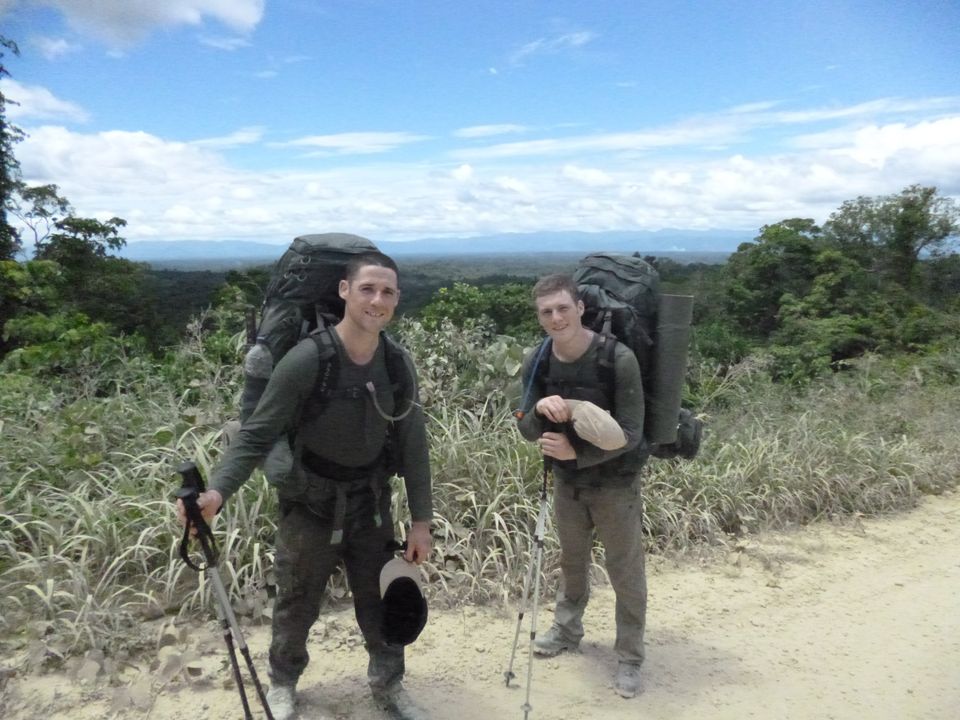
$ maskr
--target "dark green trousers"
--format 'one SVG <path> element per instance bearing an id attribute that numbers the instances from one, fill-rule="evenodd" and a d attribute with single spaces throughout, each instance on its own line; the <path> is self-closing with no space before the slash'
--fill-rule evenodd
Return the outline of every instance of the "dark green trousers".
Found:
<path id="1" fill-rule="evenodd" d="M 272 620 L 272 640 L 269 653 L 271 677 L 276 684 L 294 685 L 309 662 L 307 640 L 310 628 L 319 616 L 322 598 L 328 580 L 338 563 L 343 562 L 354 601 L 356 617 L 369 654 L 368 679 L 373 690 L 383 689 L 400 680 L 404 672 L 404 647 L 383 643 L 380 629 L 382 612 L 379 589 L 379 573 L 394 553 L 385 547 L 393 537 L 393 525 L 389 507 L 389 489 L 385 491 L 380 503 L 381 523 L 378 528 L 375 522 L 376 503 L 372 490 L 365 488 L 348 495 L 342 543 L 331 545 L 331 534 L 334 526 L 335 498 L 309 504 L 281 502 L 276 552 L 277 595 Z"/>

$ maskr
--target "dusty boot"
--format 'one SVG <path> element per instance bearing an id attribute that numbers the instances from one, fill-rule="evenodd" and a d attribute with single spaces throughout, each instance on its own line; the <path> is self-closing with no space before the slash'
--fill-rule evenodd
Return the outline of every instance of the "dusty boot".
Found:
<path id="1" fill-rule="evenodd" d="M 566 650 L 577 650 L 580 641 L 569 640 L 564 634 L 561 628 L 555 624 L 542 635 L 537 636 L 534 641 L 534 654 L 543 657 L 552 657 L 557 655 Z"/>
<path id="2" fill-rule="evenodd" d="M 266 696 L 267 701 L 274 719 L 275 720 L 290 720 L 295 717 L 295 707 L 296 701 L 294 685 L 281 685 L 277 684 L 271 686 Z"/>
<path id="3" fill-rule="evenodd" d="M 410 698 L 401 682 L 395 682 L 385 689 L 373 689 L 372 692 L 375 703 L 380 709 L 385 711 L 392 720 L 429 720 L 428 715 Z"/>
<path id="4" fill-rule="evenodd" d="M 621 697 L 628 698 L 634 698 L 640 691 L 640 665 L 620 661 L 618 667 L 614 684 L 614 689 Z"/>

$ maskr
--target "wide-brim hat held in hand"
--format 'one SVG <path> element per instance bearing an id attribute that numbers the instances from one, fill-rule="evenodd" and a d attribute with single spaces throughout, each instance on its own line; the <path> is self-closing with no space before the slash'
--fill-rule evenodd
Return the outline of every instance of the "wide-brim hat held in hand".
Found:
<path id="1" fill-rule="evenodd" d="M 408 645 L 415 641 L 425 626 L 428 612 L 426 600 L 422 591 L 420 572 L 418 566 L 399 557 L 388 561 L 380 573 L 380 590 L 382 601 L 382 611 L 381 634 L 386 643 L 398 645 Z"/>
<path id="2" fill-rule="evenodd" d="M 620 426 L 607 411 L 588 401 L 573 400 L 567 399 L 567 404 L 571 411 L 573 428 L 579 437 L 601 449 L 609 451 L 619 449 L 625 446 L 627 442 L 625 434 Z"/>

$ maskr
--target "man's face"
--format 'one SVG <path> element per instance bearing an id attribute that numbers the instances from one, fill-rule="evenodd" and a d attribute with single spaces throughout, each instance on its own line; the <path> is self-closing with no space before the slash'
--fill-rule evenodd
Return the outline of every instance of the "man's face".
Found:
<path id="1" fill-rule="evenodd" d="M 536 298 L 536 304 L 539 323 L 554 341 L 561 342 L 571 340 L 579 334 L 581 327 L 581 316 L 584 310 L 583 302 L 573 299 L 568 291 L 564 290 Z"/>
<path id="2" fill-rule="evenodd" d="M 339 295 L 346 302 L 345 315 L 360 328 L 372 332 L 380 332 L 392 319 L 399 300 L 397 274 L 391 269 L 373 265 L 368 265 L 361 268 L 352 280 L 340 280 Z"/>

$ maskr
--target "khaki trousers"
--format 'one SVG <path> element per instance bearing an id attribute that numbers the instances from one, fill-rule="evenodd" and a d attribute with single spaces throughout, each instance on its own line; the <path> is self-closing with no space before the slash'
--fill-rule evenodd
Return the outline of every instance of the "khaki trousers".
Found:
<path id="1" fill-rule="evenodd" d="M 638 477 L 630 486 L 621 488 L 576 488 L 558 481 L 554 491 L 554 507 L 561 550 L 561 583 L 557 596 L 555 622 L 564 637 L 578 643 L 584 634 L 582 619 L 589 597 L 589 572 L 594 529 L 605 548 L 605 566 L 616 596 L 616 634 L 615 649 L 621 661 L 639 665 L 644 659 L 644 636 L 647 596 L 642 531 L 642 503 Z"/>

